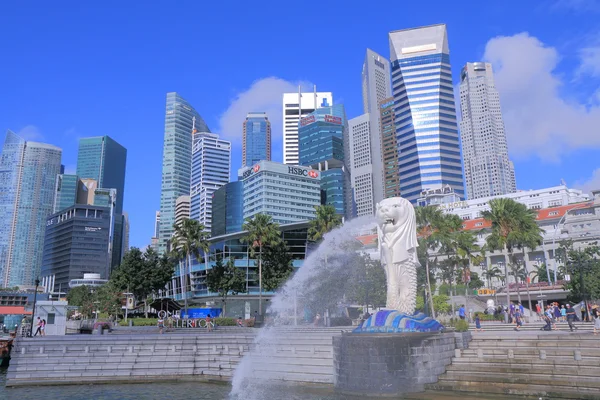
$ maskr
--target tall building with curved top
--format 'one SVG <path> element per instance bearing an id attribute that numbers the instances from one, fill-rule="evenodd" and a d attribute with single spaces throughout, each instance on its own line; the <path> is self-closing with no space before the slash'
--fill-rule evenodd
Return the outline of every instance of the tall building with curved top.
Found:
<path id="1" fill-rule="evenodd" d="M 246 167 L 252 166 L 262 160 L 271 161 L 271 125 L 265 112 L 252 112 L 247 114 L 246 119 L 243 124 L 243 140 L 242 165 Z"/>
<path id="2" fill-rule="evenodd" d="M 158 249 L 161 253 L 167 250 L 166 246 L 173 233 L 173 225 L 175 221 L 175 208 L 177 197 L 184 195 L 190 195 L 192 148 L 192 135 L 193 129 L 202 132 L 211 132 L 198 112 L 185 99 L 175 92 L 167 93 L 166 102 L 162 174 L 159 237 Z"/>
<path id="3" fill-rule="evenodd" d="M 43 143 L 29 142 L 8 130 L 0 159 L 0 287 L 13 287 L 19 285 L 33 285 L 40 272 L 42 261 L 44 238 L 47 216 L 53 212 L 56 179 L 61 170 L 61 162 L 62 150 L 55 146 Z"/>
<path id="4" fill-rule="evenodd" d="M 414 203 L 419 198 L 422 191 L 450 186 L 461 198 L 465 196 L 461 158 L 447 35 L 445 23 L 418 28 L 394 31 L 389 33 L 390 49 L 392 68 L 392 91 L 394 99 L 394 107 L 396 138 L 398 144 L 400 184 L 401 195 Z"/>
<path id="5" fill-rule="evenodd" d="M 474 199 L 508 194 L 516 192 L 516 184 L 513 164 L 509 159 L 504 124 L 501 111 L 499 94 L 495 87 L 492 67 L 490 63 L 477 62 L 467 63 L 461 72 L 460 94 L 461 108 L 461 135 L 467 195 L 469 199 Z"/>

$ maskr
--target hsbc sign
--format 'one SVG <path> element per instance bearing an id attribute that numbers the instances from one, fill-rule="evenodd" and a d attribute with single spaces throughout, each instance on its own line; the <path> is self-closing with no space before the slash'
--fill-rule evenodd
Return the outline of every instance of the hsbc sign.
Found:
<path id="1" fill-rule="evenodd" d="M 291 166 L 289 167 L 288 168 L 288 173 L 294 175 L 307 176 L 311 178 L 317 178 L 319 177 L 319 173 L 317 171 L 313 170 L 309 170 Z"/>

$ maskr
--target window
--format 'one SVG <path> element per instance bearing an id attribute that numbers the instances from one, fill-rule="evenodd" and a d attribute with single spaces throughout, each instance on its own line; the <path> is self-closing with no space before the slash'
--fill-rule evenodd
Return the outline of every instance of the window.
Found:
<path id="1" fill-rule="evenodd" d="M 49 313 L 47 317 L 47 324 L 55 324 L 55 313 Z"/>
<path id="2" fill-rule="evenodd" d="M 556 216 L 560 213 L 557 211 L 552 211 L 551 213 L 550 211 L 548 215 L 551 216 Z"/>

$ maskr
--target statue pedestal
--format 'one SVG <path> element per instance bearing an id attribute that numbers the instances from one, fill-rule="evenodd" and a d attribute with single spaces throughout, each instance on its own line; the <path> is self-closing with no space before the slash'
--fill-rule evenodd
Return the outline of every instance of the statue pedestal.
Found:
<path id="1" fill-rule="evenodd" d="M 445 372 L 446 366 L 450 364 L 457 346 L 462 348 L 463 343 L 468 343 L 469 338 L 463 336 L 471 336 L 468 332 L 464 334 L 454 333 L 439 334 L 431 333 L 404 333 L 384 334 L 380 333 L 362 334 L 345 334 L 333 338 L 334 361 L 334 382 L 336 390 L 342 393 L 376 396 L 396 396 L 405 393 L 425 391 L 425 384 L 437 382 L 438 376 Z"/>

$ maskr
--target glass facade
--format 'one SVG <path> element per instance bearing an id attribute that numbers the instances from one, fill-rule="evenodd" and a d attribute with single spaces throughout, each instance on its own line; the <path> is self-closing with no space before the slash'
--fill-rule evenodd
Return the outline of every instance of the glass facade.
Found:
<path id="1" fill-rule="evenodd" d="M 267 161 L 262 161 L 244 173 L 243 182 L 244 199 L 243 204 L 244 220 L 251 218 L 257 214 L 265 214 L 271 216 L 273 220 L 279 224 L 287 224 L 299 221 L 314 219 L 316 214 L 315 207 L 321 204 L 320 186 L 321 173 L 308 167 L 290 166 L 279 163 Z"/>
<path id="2" fill-rule="evenodd" d="M 350 153 L 349 144 L 348 126 L 343 105 L 335 105 L 333 106 L 320 108 L 300 120 L 298 129 L 299 155 L 300 164 L 322 171 L 321 188 L 323 192 L 324 204 L 333 205 L 338 213 L 349 219 L 354 215 L 353 198 L 348 165 L 350 160 L 346 160 L 345 155 Z"/>
<path id="3" fill-rule="evenodd" d="M 218 257 L 225 259 L 233 258 L 236 266 L 244 271 L 246 275 L 246 292 L 238 294 L 235 298 L 241 298 L 258 295 L 259 291 L 258 276 L 258 267 L 257 260 L 250 257 L 248 244 L 240 242 L 246 232 L 239 232 L 234 234 L 210 238 L 210 252 L 208 258 L 199 260 L 193 259 L 190 278 L 191 291 L 187 292 L 188 298 L 217 298 L 218 294 L 209 291 L 206 284 L 206 271 L 214 266 Z M 282 237 L 288 247 L 293 259 L 293 267 L 300 268 L 306 255 L 308 222 L 302 222 L 280 226 Z M 180 271 L 176 268 L 176 273 L 169 285 L 167 290 L 169 294 L 177 300 L 182 300 L 183 294 L 181 288 Z M 273 293 L 262 291 L 268 295 Z"/>
<path id="4" fill-rule="evenodd" d="M 395 126 L 399 157 L 400 189 L 403 197 L 415 203 L 424 190 L 441 188 L 448 184 L 459 195 L 464 198 L 464 189 L 460 148 L 448 45 L 447 40 L 446 26 L 442 24 L 426 27 L 390 32 L 390 52 L 392 56 L 392 88 L 394 99 Z"/>
<path id="5" fill-rule="evenodd" d="M 400 187 L 399 160 L 399 154 L 396 136 L 394 108 L 394 98 L 388 98 L 379 103 L 380 109 L 381 133 L 384 182 L 384 198 L 397 197 L 401 196 Z"/>
<path id="6" fill-rule="evenodd" d="M 62 174 L 57 176 L 56 194 L 54 208 L 54 213 L 72 206 L 77 203 L 78 195 L 78 191 L 80 188 L 80 181 L 77 175 Z"/>
<path id="7" fill-rule="evenodd" d="M 165 252 L 167 247 L 167 242 L 172 236 L 175 219 L 175 208 L 177 197 L 184 195 L 190 195 L 192 146 L 192 133 L 194 124 L 196 130 L 202 132 L 211 132 L 198 112 L 182 97 L 173 91 L 166 94 L 165 126 L 164 133 L 163 155 L 160 211 L 161 215 L 159 235 L 159 252 Z"/>
<path id="8" fill-rule="evenodd" d="M 51 215 L 47 218 L 41 272 L 42 277 L 53 277 L 52 281 L 55 286 L 49 290 L 66 292 L 69 288 L 69 282 L 74 279 L 82 279 L 84 273 L 99 273 L 101 279 L 108 279 L 110 271 L 109 265 L 110 259 L 110 241 L 111 213 L 109 208 L 90 205 L 76 205 Z"/>
<path id="9" fill-rule="evenodd" d="M 218 236 L 241 231 L 244 222 L 243 215 L 243 181 L 237 181 L 226 184 L 214 193 L 212 203 L 212 217 L 211 236 Z"/>
<path id="10" fill-rule="evenodd" d="M 95 179 L 99 188 L 111 188 L 116 189 L 117 194 L 116 207 L 116 213 L 121 214 L 123 210 L 124 192 L 126 166 L 127 150 L 122 146 L 108 136 L 84 138 L 79 140 L 79 145 L 77 167 L 77 175 L 82 179 Z"/>
<path id="11" fill-rule="evenodd" d="M 219 139 L 219 135 L 211 133 L 201 132 L 193 134 L 193 142 L 191 174 L 190 203 L 190 210 L 189 217 L 200 222 L 206 227 L 207 231 L 211 231 L 212 215 L 212 201 L 214 192 L 224 185 L 229 183 L 231 150 L 231 143 L 227 141 Z"/>
<path id="12" fill-rule="evenodd" d="M 263 160 L 271 161 L 271 126 L 266 113 L 249 113 L 243 125 L 243 156 L 242 165 L 249 167 Z"/>
<path id="13" fill-rule="evenodd" d="M 8 130 L 0 159 L 0 276 L 2 280 L 0 284 L 5 288 L 20 285 L 32 285 L 39 274 L 42 261 L 42 254 L 46 217 L 53 212 L 56 178 L 60 171 L 62 150 L 56 146 L 33 142 L 28 142 L 12 132 Z"/>

